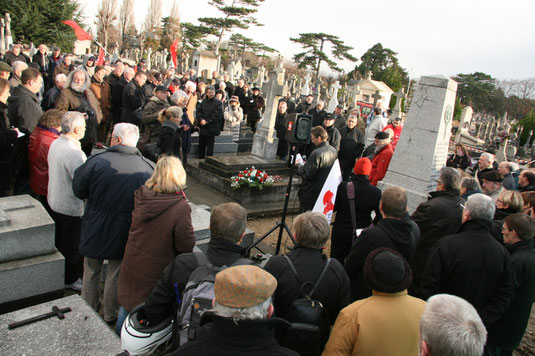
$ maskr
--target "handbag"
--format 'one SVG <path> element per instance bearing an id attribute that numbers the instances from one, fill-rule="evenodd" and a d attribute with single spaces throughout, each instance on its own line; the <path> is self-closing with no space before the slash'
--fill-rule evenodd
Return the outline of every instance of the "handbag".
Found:
<path id="1" fill-rule="evenodd" d="M 157 162 L 162 153 L 162 152 L 159 146 L 159 141 L 155 142 L 153 142 L 145 144 L 144 147 L 144 156 L 150 160 L 154 162 Z"/>

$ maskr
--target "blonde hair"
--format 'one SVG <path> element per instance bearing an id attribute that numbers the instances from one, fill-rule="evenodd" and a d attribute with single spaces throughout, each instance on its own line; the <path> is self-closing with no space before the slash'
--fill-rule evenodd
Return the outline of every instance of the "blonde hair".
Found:
<path id="1" fill-rule="evenodd" d="M 502 190 L 499 195 L 499 200 L 504 204 L 508 206 L 508 208 L 513 209 L 519 212 L 523 211 L 524 203 L 523 198 L 519 192 L 510 190 L 502 189 Z"/>
<path id="2" fill-rule="evenodd" d="M 172 106 L 168 108 L 161 111 L 158 115 L 158 122 L 163 123 L 166 119 L 171 120 L 171 118 L 177 118 L 181 119 L 183 114 L 182 108 L 181 108 L 177 106 Z"/>
<path id="3" fill-rule="evenodd" d="M 173 193 L 182 192 L 186 186 L 186 173 L 180 160 L 173 156 L 169 156 L 163 155 L 158 161 L 152 176 L 146 181 L 145 186 L 158 192 L 167 193 Z"/>

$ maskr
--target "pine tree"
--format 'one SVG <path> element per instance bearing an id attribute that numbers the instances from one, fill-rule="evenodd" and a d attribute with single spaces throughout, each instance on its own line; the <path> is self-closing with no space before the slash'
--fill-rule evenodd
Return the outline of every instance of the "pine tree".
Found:
<path id="1" fill-rule="evenodd" d="M 329 67 L 333 70 L 340 72 L 342 71 L 334 60 L 331 60 L 325 50 L 326 45 L 330 44 L 331 50 L 331 55 L 338 60 L 346 59 L 352 61 L 358 60 L 349 53 L 353 48 L 344 44 L 344 43 L 338 36 L 322 33 L 301 33 L 298 38 L 291 38 L 290 40 L 301 45 L 305 51 L 294 55 L 294 60 L 298 65 L 299 68 L 311 67 L 315 73 L 315 80 L 318 81 L 321 64 L 322 62 L 326 62 Z"/>
<path id="2" fill-rule="evenodd" d="M 214 47 L 214 52 L 219 56 L 219 50 L 225 33 L 237 28 L 242 29 L 247 29 L 251 26 L 263 26 L 252 16 L 257 12 L 260 5 L 264 0 L 213 0 L 208 3 L 213 6 L 218 10 L 223 13 L 224 17 L 205 17 L 197 19 L 206 27 L 209 28 L 207 35 L 214 35 L 218 37 L 217 41 Z"/>
<path id="3" fill-rule="evenodd" d="M 69 31 L 66 25 L 60 22 L 64 20 L 75 20 L 82 28 L 81 17 L 78 0 L 57 0 L 53 1 L 49 0 L 0 0 L 0 9 L 2 9 L 2 13 L 9 12 L 12 20 L 11 25 L 12 34 L 15 42 L 22 42 L 27 43 L 32 42 L 37 45 L 41 43 L 58 45 L 64 51 L 72 51 L 74 42 L 76 38 L 73 31 Z"/>

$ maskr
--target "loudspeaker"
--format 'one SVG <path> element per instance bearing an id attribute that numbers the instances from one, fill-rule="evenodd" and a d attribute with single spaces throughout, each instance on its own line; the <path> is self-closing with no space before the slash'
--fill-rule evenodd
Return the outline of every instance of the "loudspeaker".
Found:
<path id="1" fill-rule="evenodd" d="M 304 114 L 290 114 L 288 117 L 288 122 L 286 134 L 285 138 L 287 142 L 310 143 L 310 133 L 312 126 L 312 116 Z"/>

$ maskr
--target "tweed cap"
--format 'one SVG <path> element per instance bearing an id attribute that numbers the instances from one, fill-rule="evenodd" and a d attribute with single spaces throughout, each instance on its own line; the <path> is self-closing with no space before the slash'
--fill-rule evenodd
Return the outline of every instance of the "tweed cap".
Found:
<path id="1" fill-rule="evenodd" d="M 6 72 L 13 73 L 13 70 L 11 66 L 5 62 L 1 61 L 0 62 L 0 72 Z"/>
<path id="2" fill-rule="evenodd" d="M 277 281 L 271 274 L 256 266 L 248 265 L 243 265 L 228 268 L 218 273 L 215 278 L 214 291 L 216 301 L 221 305 L 233 308 L 246 308 L 255 306 L 262 303 L 272 296 L 277 286 Z"/>

